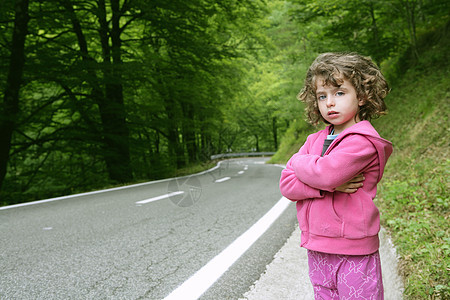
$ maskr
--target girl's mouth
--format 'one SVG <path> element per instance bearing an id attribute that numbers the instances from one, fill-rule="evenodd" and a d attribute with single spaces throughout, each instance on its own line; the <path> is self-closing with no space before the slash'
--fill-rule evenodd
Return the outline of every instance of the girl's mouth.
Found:
<path id="1" fill-rule="evenodd" d="M 333 111 L 329 111 L 328 114 L 328 116 L 335 115 L 339 113 L 334 111 Z"/>

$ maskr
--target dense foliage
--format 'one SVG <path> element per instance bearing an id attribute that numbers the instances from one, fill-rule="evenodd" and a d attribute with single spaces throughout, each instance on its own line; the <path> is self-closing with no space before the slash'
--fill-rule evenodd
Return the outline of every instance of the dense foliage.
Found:
<path id="1" fill-rule="evenodd" d="M 231 113 L 240 99 L 249 97 L 244 77 L 251 64 L 249 58 L 265 47 L 267 39 L 257 31 L 267 10 L 261 1 L 207 0 L 172 1 L 110 0 L 70 0 L 50 1 L 4 0 L 0 14 L 0 87 L 0 173 L 1 203 L 12 203 L 97 188 L 112 184 L 154 179 L 173 175 L 176 170 L 190 164 L 208 160 L 211 154 L 241 147 L 246 150 L 250 147 L 260 150 L 275 150 L 272 134 L 260 136 L 277 129 L 272 122 L 266 122 L 269 117 L 249 115 L 258 118 L 258 128 L 250 129 Z M 234 142 L 238 137 L 242 140 L 239 145 Z"/>

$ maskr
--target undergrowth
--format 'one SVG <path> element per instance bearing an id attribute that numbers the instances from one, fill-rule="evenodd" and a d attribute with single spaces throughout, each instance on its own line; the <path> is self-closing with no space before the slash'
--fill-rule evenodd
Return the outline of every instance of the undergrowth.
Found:
<path id="1" fill-rule="evenodd" d="M 373 123 L 381 135 L 394 143 L 394 152 L 389 161 L 379 190 L 377 203 L 382 213 L 382 222 L 391 234 L 401 261 L 400 272 L 404 280 L 405 288 L 404 295 L 406 299 L 450 299 L 449 273 L 450 269 L 450 258 L 449 194 L 449 140 L 448 113 L 450 109 L 449 94 L 450 71 L 448 58 L 442 56 L 442 49 L 448 49 L 448 38 L 428 50 L 424 55 L 423 60 L 411 68 L 399 79 L 387 100 L 389 114 Z"/>

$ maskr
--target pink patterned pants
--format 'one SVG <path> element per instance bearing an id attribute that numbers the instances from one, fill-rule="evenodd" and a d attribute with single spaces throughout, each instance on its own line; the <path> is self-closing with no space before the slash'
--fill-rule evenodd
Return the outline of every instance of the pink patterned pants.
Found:
<path id="1" fill-rule="evenodd" d="M 378 251 L 370 255 L 360 255 L 362 256 L 330 254 L 308 250 L 309 275 L 314 289 L 315 300 L 320 299 L 326 300 L 331 299 L 335 300 L 339 299 L 344 300 L 357 299 L 380 300 L 384 300 L 380 257 Z"/>

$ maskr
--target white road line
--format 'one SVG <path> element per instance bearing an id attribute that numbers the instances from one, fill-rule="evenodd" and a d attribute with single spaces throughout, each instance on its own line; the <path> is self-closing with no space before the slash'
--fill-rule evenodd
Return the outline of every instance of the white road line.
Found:
<path id="1" fill-rule="evenodd" d="M 262 218 L 219 254 L 210 261 L 180 286 L 167 296 L 164 300 L 175 300 L 182 299 L 184 300 L 197 299 L 217 281 L 251 246 L 271 225 L 284 211 L 291 202 L 283 196 Z"/>
<path id="2" fill-rule="evenodd" d="M 202 175 L 220 168 L 222 161 L 214 167 L 208 170 L 203 171 L 195 174 L 178 177 L 162 179 L 148 182 L 119 187 L 101 190 L 95 191 L 76 194 L 58 197 L 48 199 L 29 202 L 0 207 L 0 210 L 4 210 L 14 208 L 39 204 L 56 201 L 69 199 L 84 196 L 88 196 L 108 192 L 121 190 L 131 188 L 159 183 L 165 182 L 176 179 L 186 178 L 191 176 L 195 176 Z"/>
<path id="3" fill-rule="evenodd" d="M 238 174 L 243 174 L 245 172 L 243 171 L 239 171 Z"/>
<path id="4" fill-rule="evenodd" d="M 135 203 L 137 204 L 145 204 L 151 202 L 160 200 L 184 193 L 184 191 L 175 191 L 177 192 L 172 192 L 167 194 L 155 197 L 144 200 L 142 200 Z"/>
<path id="5" fill-rule="evenodd" d="M 215 180 L 216 183 L 218 183 L 226 181 L 232 178 L 230 177 L 225 177 Z"/>

